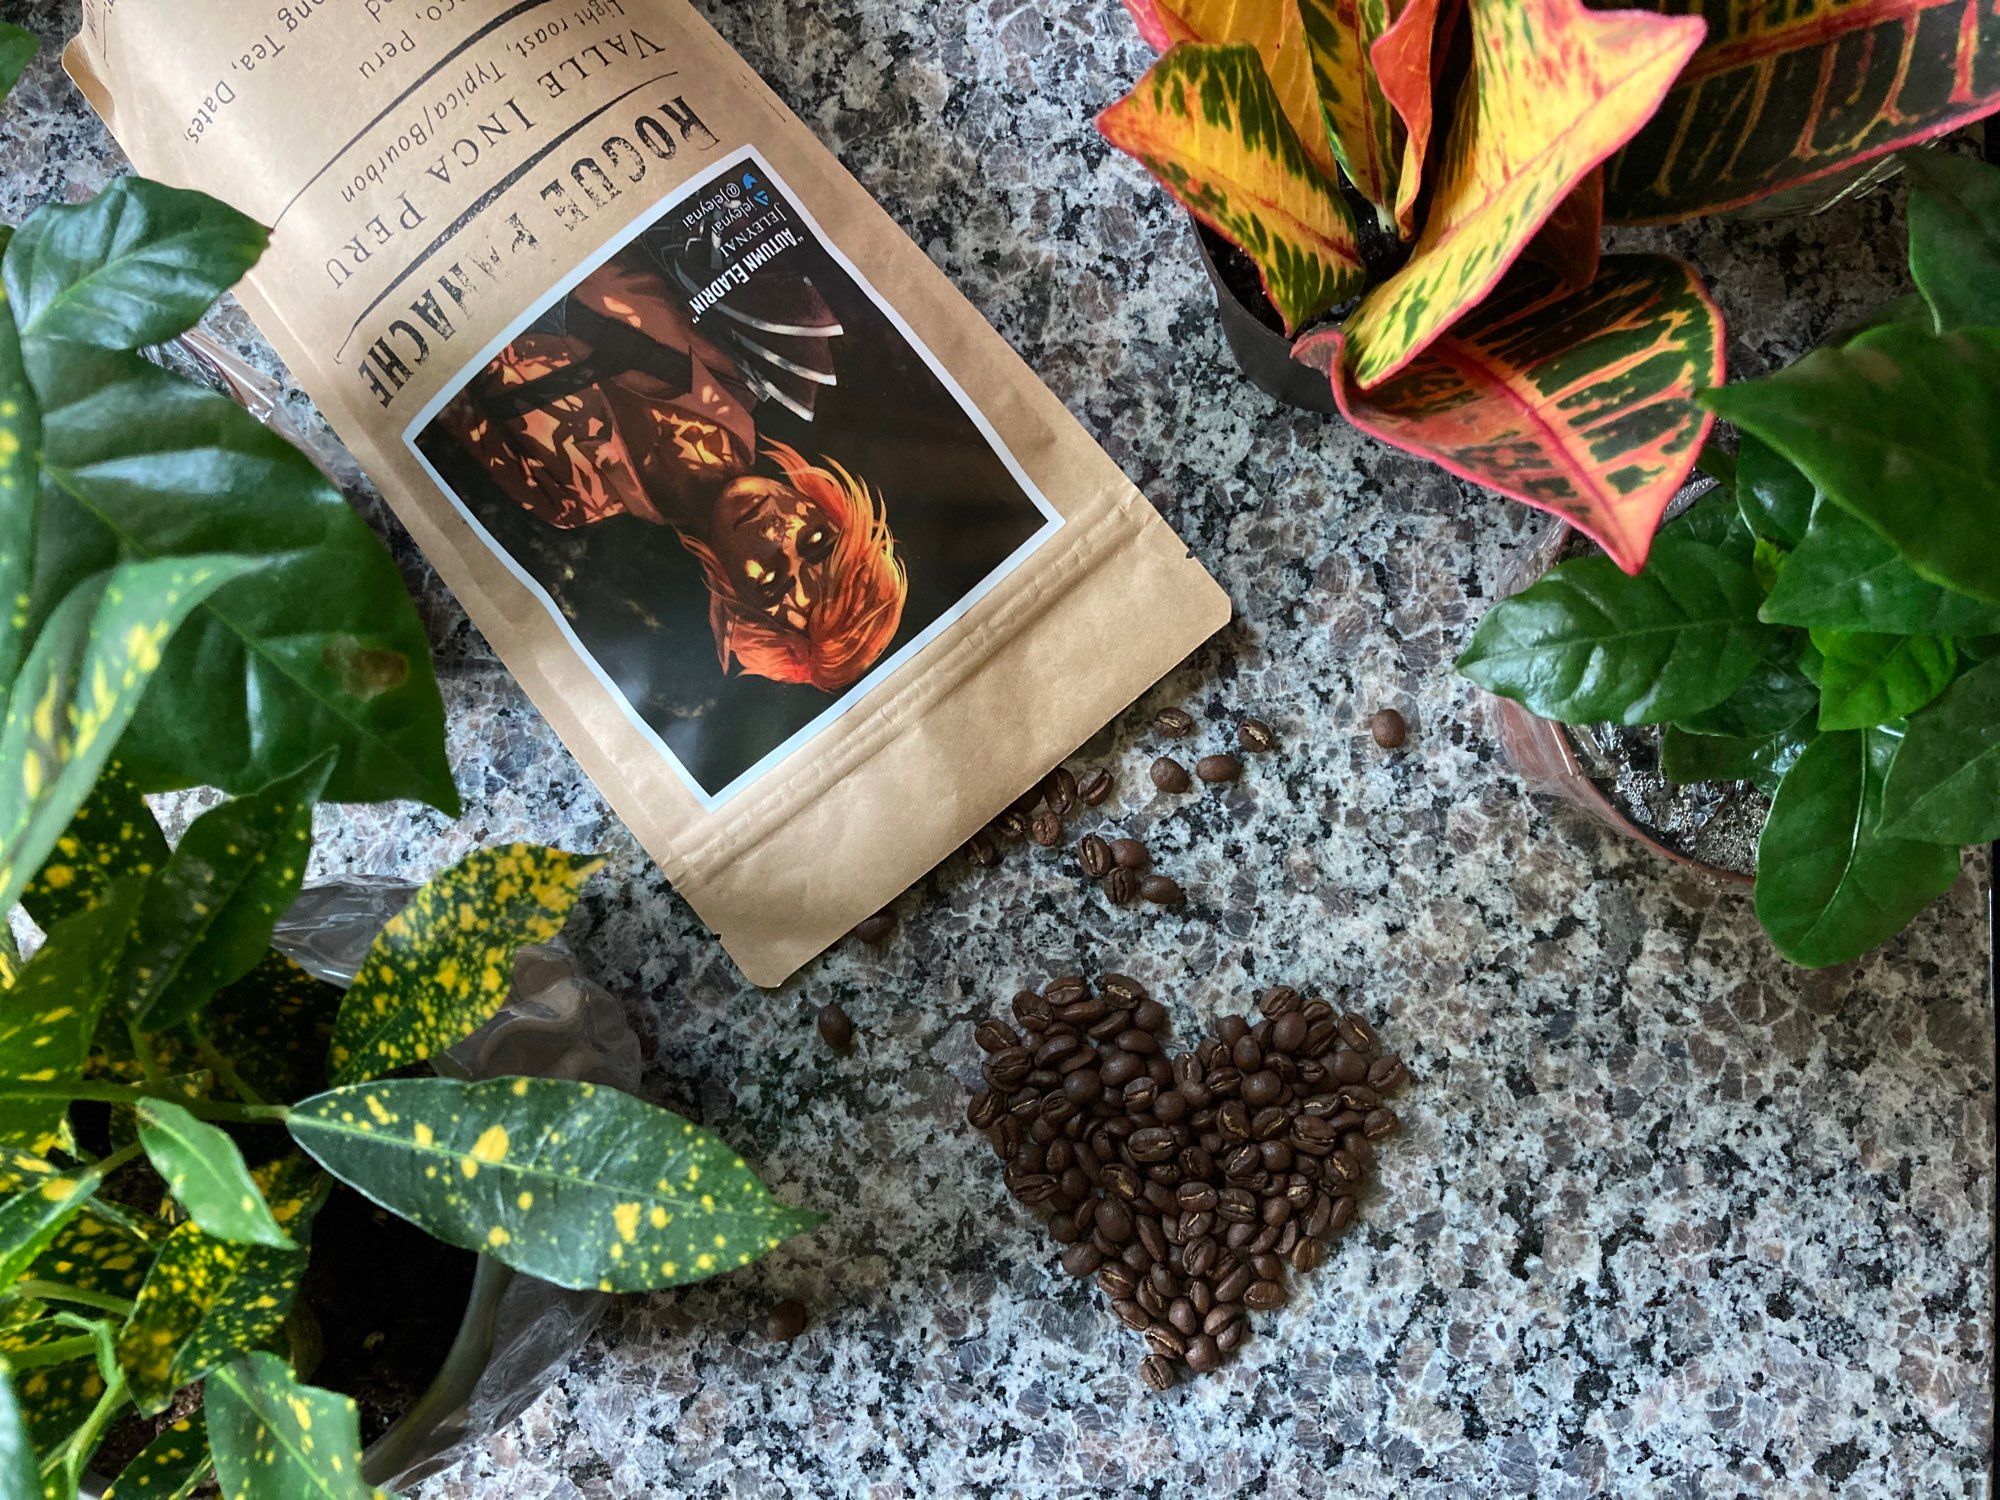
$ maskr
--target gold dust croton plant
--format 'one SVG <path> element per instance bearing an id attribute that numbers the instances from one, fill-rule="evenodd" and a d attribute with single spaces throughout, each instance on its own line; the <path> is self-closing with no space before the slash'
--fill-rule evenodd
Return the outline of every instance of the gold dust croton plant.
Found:
<path id="1" fill-rule="evenodd" d="M 610 1088 L 540 1077 L 462 1083 L 420 1066 L 485 1024 L 507 998 L 516 950 L 556 934 L 597 861 L 526 845 L 477 853 L 429 885 L 382 932 L 344 995 L 272 949 L 274 924 L 300 891 L 318 801 L 417 798 L 454 813 L 440 699 L 419 619 L 383 544 L 309 461 L 225 398 L 165 373 L 135 352 L 185 331 L 262 253 L 265 231 L 209 198 L 128 178 L 83 205 L 46 207 L 0 238 L 0 790 L 0 914 L 22 904 L 48 936 L 30 960 L 0 944 L 0 1500 L 74 1496 L 104 1435 L 120 1416 L 184 1411 L 197 1384 L 201 1412 L 163 1428 L 110 1490 L 117 1499 L 190 1494 L 212 1475 L 225 1495 L 260 1500 L 365 1497 L 356 1409 L 349 1397 L 310 1386 L 311 1314 L 298 1302 L 316 1211 L 336 1179 L 442 1240 L 564 1286 L 631 1292 L 689 1282 L 746 1264 L 817 1220 L 777 1202 L 731 1148 L 688 1122 Z M 168 847 L 142 796 L 207 783 L 232 794 Z M 0 97 L 33 56 L 33 39 L 0 22 Z"/>
<path id="2" fill-rule="evenodd" d="M 1105 138 L 1143 163 L 1195 216 L 1251 257 L 1299 358 L 1327 372 L 1342 413 L 1358 428 L 1499 492 L 1565 516 L 1630 573 L 1639 570 L 1666 504 L 1687 476 L 1712 421 L 1693 397 L 1722 379 L 1722 320 L 1692 267 L 1666 255 L 1598 255 L 1603 219 L 1652 224 L 1732 207 L 1817 180 L 2000 109 L 2000 15 L 1988 0 L 1802 0 L 1780 8 L 1720 0 L 1658 0 L 1646 9 L 1593 9 L 1576 0 L 1125 0 L 1147 42 L 1164 54 L 1127 97 L 1099 117 Z M 1351 301 L 1338 326 L 1313 325 Z"/>

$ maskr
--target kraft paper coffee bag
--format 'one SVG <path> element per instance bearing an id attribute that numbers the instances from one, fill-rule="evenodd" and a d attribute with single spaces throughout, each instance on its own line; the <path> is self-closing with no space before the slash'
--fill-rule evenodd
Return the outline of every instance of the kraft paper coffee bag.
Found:
<path id="1" fill-rule="evenodd" d="M 706 23 L 679 0 L 89 0 L 67 66 L 142 173 L 223 198 L 275 231 L 241 299 L 500 654 L 618 812 L 752 980 L 771 986 L 924 874 L 1227 620 L 1228 602 L 1161 519 L 997 335 Z"/>

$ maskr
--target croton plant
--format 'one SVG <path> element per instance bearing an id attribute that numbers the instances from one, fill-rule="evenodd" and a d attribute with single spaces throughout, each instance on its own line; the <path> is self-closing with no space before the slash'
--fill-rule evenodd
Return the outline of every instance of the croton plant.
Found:
<path id="1" fill-rule="evenodd" d="M 259 256 L 265 231 L 216 201 L 128 178 L 83 205 L 46 207 L 0 241 L 0 762 L 0 914 L 22 905 L 47 936 L 28 960 L 0 945 L 0 1500 L 74 1496 L 106 1434 L 121 1418 L 150 1421 L 157 1434 L 109 1490 L 115 1498 L 189 1495 L 213 1476 L 225 1495 L 260 1500 L 366 1497 L 354 1402 L 308 1383 L 319 1342 L 300 1294 L 317 1209 L 336 1180 L 444 1241 L 564 1286 L 623 1291 L 662 1287 L 737 1268 L 816 1220 L 776 1202 L 733 1150 L 692 1124 L 615 1090 L 542 1077 L 463 1082 L 425 1065 L 491 1019 L 509 994 L 515 951 L 557 932 L 596 861 L 524 845 L 476 854 L 428 886 L 384 929 L 347 992 L 313 978 L 272 947 L 274 924 L 300 891 L 318 801 L 417 798 L 455 812 L 439 696 L 420 620 L 382 543 L 308 460 L 223 397 L 167 374 L 136 351 L 185 331 Z M 168 847 L 144 794 L 207 784 L 231 793 Z M 34 51 L 26 34 L 0 23 L 0 96 Z"/>
<path id="2" fill-rule="evenodd" d="M 2000 839 L 2000 394 L 2000 167 L 1929 151 L 1910 157 L 1910 268 L 1919 291 L 1772 376 L 1711 391 L 1702 399 L 1741 430 L 1735 457 L 1705 457 L 1722 487 L 1664 528 L 1642 573 L 1629 578 L 1595 556 L 1565 563 L 1487 614 L 1459 665 L 1474 680 L 1546 717 L 1573 723 L 1661 724 L 1661 767 L 1674 782 L 1752 780 L 1772 798 L 1756 853 L 1755 910 L 1778 948 L 1799 964 L 1845 961 L 1884 942 L 1958 878 L 1961 846 Z"/>
<path id="3" fill-rule="evenodd" d="M 1565 516 L 1630 573 L 1641 566 L 1663 511 L 1690 471 L 1713 420 L 1694 396 L 1722 379 L 1722 320 L 1693 269 L 1671 256 L 1598 254 L 1602 221 L 1667 222 L 1793 190 L 2000 108 L 2000 15 L 1987 0 L 1800 0 L 1782 7 L 1721 0 L 1653 0 L 1645 9 L 1594 9 L 1577 0 L 1125 0 L 1146 40 L 1165 55 L 1098 124 L 1111 143 L 1135 156 L 1199 219 L 1251 258 L 1298 358 L 1325 371 L 1342 412 L 1357 427 L 1502 493 Z"/>

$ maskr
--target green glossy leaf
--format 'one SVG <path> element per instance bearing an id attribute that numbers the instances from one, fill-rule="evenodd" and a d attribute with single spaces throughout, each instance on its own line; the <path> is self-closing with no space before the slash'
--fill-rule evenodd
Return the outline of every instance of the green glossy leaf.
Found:
<path id="1" fill-rule="evenodd" d="M 1818 685 L 1799 668 L 1800 637 L 1776 634 L 1763 660 L 1725 699 L 1710 708 L 1677 719 L 1678 726 L 1687 732 L 1734 738 L 1768 736 L 1792 728 L 1817 709 Z"/>
<path id="2" fill-rule="evenodd" d="M 0 286 L 0 703 L 4 701 L 26 649 L 25 618 L 33 570 L 41 429 L 39 404 L 31 385 L 4 286 Z M 4 83 L 5 56 L 0 56 L 0 83 Z"/>
<path id="3" fill-rule="evenodd" d="M 1879 729 L 1822 734 L 1807 747 L 1781 783 L 1759 842 L 1755 895 L 1758 918 L 1781 952 L 1801 966 L 1822 967 L 1855 958 L 1888 940 L 1957 879 L 1960 860 L 1957 848 L 1890 836 L 1878 827 L 1883 783 L 1901 736 Z"/>
<path id="4" fill-rule="evenodd" d="M 749 1263 L 820 1218 L 777 1202 L 732 1148 L 694 1125 L 615 1090 L 557 1079 L 501 1079 L 469 1084 L 442 1077 L 354 1085 L 308 1099 L 294 1109 L 287 1124 L 296 1140 L 336 1177 L 447 1243 L 483 1252 L 518 1270 L 570 1287 L 634 1291 L 692 1282 Z"/>
<path id="5" fill-rule="evenodd" d="M 1662 538 L 1675 537 L 1716 547 L 1747 559 L 1752 555 L 1756 538 L 1749 530 L 1732 495 L 1726 489 L 1718 488 L 1698 499 L 1681 514 L 1662 527 L 1658 534 Z"/>
<path id="6" fill-rule="evenodd" d="M 1903 163 L 1912 185 L 1908 206 L 1911 272 L 1940 330 L 2000 326 L 2000 168 L 1972 158 L 1932 150 L 1909 153 Z"/>
<path id="7" fill-rule="evenodd" d="M 119 762 L 108 760 L 46 862 L 23 893 L 22 902 L 45 930 L 71 915 L 93 906 L 112 883 L 130 876 L 146 879 L 166 863 L 170 851 L 152 812 Z"/>
<path id="8" fill-rule="evenodd" d="M 30 1174 L 29 1183 L 0 1203 L 0 1287 L 11 1286 L 36 1261 L 66 1223 L 80 1213 L 101 1184 L 103 1176 L 98 1168 L 68 1171 L 40 1161 L 41 1171 Z"/>
<path id="9" fill-rule="evenodd" d="M 333 767 L 330 752 L 266 788 L 208 811 L 194 821 L 145 895 L 128 955 L 126 1001 L 129 1012 L 151 1029 L 169 1028 L 188 1020 L 217 990 L 244 977 L 269 950 L 274 924 L 297 898 L 311 851 L 313 809 Z"/>
<path id="10" fill-rule="evenodd" d="M 270 952 L 247 976 L 213 996 L 203 1013 L 200 1024 L 212 1045 L 233 1067 L 238 1077 L 261 1097 L 291 1101 L 327 1087 L 326 1060 L 343 991 L 312 976 L 282 954 Z"/>
<path id="11" fill-rule="evenodd" d="M 1817 506 L 1810 527 L 1787 562 L 1760 612 L 1768 622 L 1798 626 L 1909 635 L 1977 636 L 2000 633 L 2000 606 L 1932 583 L 1904 562 L 1893 544 L 1873 528 L 1834 504 Z"/>
<path id="12" fill-rule="evenodd" d="M 51 616 L 17 678 L 0 731 L 0 911 L 10 907 L 50 855 L 156 675 L 168 641 L 200 602 L 252 566 L 247 559 L 190 556 L 122 565 L 80 584 Z"/>
<path id="13" fill-rule="evenodd" d="M 1760 594 L 1747 562 L 1721 549 L 1679 539 L 1661 538 L 1644 572 L 1625 575 L 1607 558 L 1584 558 L 1556 567 L 1533 587 L 1489 609 L 1457 669 L 1493 692 L 1519 701 L 1542 717 L 1573 723 L 1608 721 L 1627 724 L 1679 721 L 1727 698 L 1759 665 L 1773 633 L 1755 619 Z"/>
<path id="14" fill-rule="evenodd" d="M 1982 661 L 1954 683 L 1927 709 L 1911 718 L 1904 744 L 1890 773 L 1882 800 L 1885 829 L 1896 836 L 1952 846 L 2000 840 L 2000 657 Z"/>
<path id="15" fill-rule="evenodd" d="M 155 1244 L 125 1224 L 103 1214 L 95 1202 L 62 1226 L 30 1269 L 30 1279 L 56 1283 L 81 1293 L 131 1300 L 139 1294 L 155 1252 Z"/>
<path id="16" fill-rule="evenodd" d="M 2000 602 L 2000 530 L 1991 521 L 2000 511 L 2000 329 L 1937 334 L 1905 323 L 1872 329 L 1840 348 L 1822 348 L 1774 375 L 1707 393 L 1703 399 L 1725 417 L 1768 442 L 1802 471 L 1826 497 L 1884 533 L 1917 572 L 1937 583 Z"/>
<path id="17" fill-rule="evenodd" d="M 105 1491 L 103 1500 L 187 1500 L 210 1471 L 211 1463 L 205 1432 L 193 1418 L 185 1418 L 168 1426 L 119 1474 L 110 1488 Z"/>
<path id="18" fill-rule="evenodd" d="M 305 1250 L 233 1243 L 208 1236 L 193 1222 L 177 1227 L 163 1244 L 118 1340 L 117 1356 L 140 1410 L 150 1413 L 166 1409 L 177 1390 L 242 1353 L 259 1347 L 279 1334 L 296 1296 L 307 1258 Z"/>
<path id="19" fill-rule="evenodd" d="M 1741 434 L 1735 490 L 1744 521 L 1756 536 L 1788 549 L 1798 546 L 1807 532 L 1817 496 L 1813 484 L 1794 465 L 1757 437 L 1748 432 Z"/>
<path id="20" fill-rule="evenodd" d="M 214 198 L 135 177 L 119 178 L 85 204 L 46 204 L 19 228 L 4 257 L 5 280 L 24 339 L 58 340 L 116 350 L 134 350 L 166 341 L 187 330 L 255 263 L 268 243 L 268 233 L 253 220 Z"/>
<path id="21" fill-rule="evenodd" d="M 192 1116 L 183 1106 L 153 1097 L 137 1106 L 139 1137 L 147 1155 L 192 1220 L 212 1237 L 237 1243 L 290 1248 L 294 1242 L 277 1224 L 251 1176 L 239 1149 L 225 1132 Z"/>
<path id="22" fill-rule="evenodd" d="M 357 1407 L 350 1398 L 298 1382 L 281 1358 L 262 1352 L 247 1355 L 216 1370 L 207 1382 L 205 1403 L 208 1437 L 223 1494 L 233 1500 L 376 1500 L 380 1493 L 362 1479 Z"/>
<path id="23" fill-rule="evenodd" d="M 14 1384 L 13 1373 L 4 1360 L 0 1360 L 0 1500 L 40 1500 L 42 1492 L 35 1449 L 30 1439 Z M 0 32 L 0 49 L 5 49 L 7 37 Z M 0 72 L 0 84 L 11 82 Z M 0 64 L 4 64 L 4 50 L 0 50 Z"/>
<path id="24" fill-rule="evenodd" d="M 38 51 L 40 42 L 33 34 L 9 22 L 0 21 L 0 102 L 4 102 Z"/>
<path id="25" fill-rule="evenodd" d="M 1715 781 L 1750 781 L 1768 794 L 1774 794 L 1781 780 L 1815 734 L 1810 725 L 1760 737 L 1727 737 L 1692 733 L 1672 725 L 1663 731 L 1661 754 L 1662 773 L 1671 781 L 1682 785 Z"/>
<path id="26" fill-rule="evenodd" d="M 139 893 L 137 885 L 125 885 L 97 907 L 67 919 L 53 929 L 43 947 L 25 967 L 0 1012 L 0 1081 L 41 1085 L 73 1081 L 81 1077 L 99 1014 L 114 985 Z M 0 1143 L 38 1153 L 51 1147 L 67 1111 L 63 1099 L 0 1095 Z"/>
<path id="27" fill-rule="evenodd" d="M 340 1010 L 329 1055 L 332 1081 L 342 1083 L 373 1077 L 422 1061 L 462 1040 L 493 1016 L 509 991 L 516 952 L 547 941 L 560 931 L 583 887 L 601 865 L 601 859 L 523 844 L 478 851 L 425 886 L 376 938 Z"/>
<path id="28" fill-rule="evenodd" d="M 1952 643 L 1943 637 L 1853 633 L 1815 629 L 1810 636 L 1821 657 L 1819 726 L 1822 731 L 1871 728 L 1910 715 L 1936 697 L 1952 679 L 1957 663 Z"/>
<path id="29" fill-rule="evenodd" d="M 121 557 L 166 558 L 195 553 L 230 554 L 257 567 L 200 607 L 173 643 L 118 752 L 134 779 L 148 791 L 208 783 L 238 795 L 254 791 L 332 747 L 341 757 L 325 794 L 334 801 L 419 797 L 454 815 L 458 805 L 443 752 L 442 711 L 423 630 L 392 557 L 358 514 L 303 456 L 228 399 L 172 376 L 134 355 L 58 346 L 30 358 L 45 428 L 40 562 L 34 611 L 37 620 L 86 575 Z"/>

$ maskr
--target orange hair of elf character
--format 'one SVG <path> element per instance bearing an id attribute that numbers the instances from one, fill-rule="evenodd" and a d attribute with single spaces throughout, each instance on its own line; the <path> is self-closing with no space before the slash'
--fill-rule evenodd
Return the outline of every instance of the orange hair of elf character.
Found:
<path id="1" fill-rule="evenodd" d="M 822 508 L 839 534 L 835 547 L 824 563 L 822 592 L 803 632 L 783 627 L 741 602 L 711 551 L 684 535 L 682 541 L 702 565 L 711 595 L 711 622 L 722 667 L 781 682 L 809 684 L 829 693 L 851 686 L 880 658 L 900 628 L 909 584 L 880 498 L 866 484 L 829 459 L 816 466 L 783 442 L 767 441 L 763 451 L 783 470 L 784 483 Z"/>

